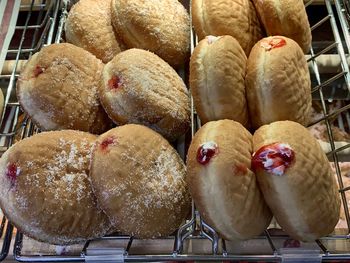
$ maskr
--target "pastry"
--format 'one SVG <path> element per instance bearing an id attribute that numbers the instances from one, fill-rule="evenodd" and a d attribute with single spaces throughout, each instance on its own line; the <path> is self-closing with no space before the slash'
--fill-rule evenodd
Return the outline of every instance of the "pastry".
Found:
<path id="1" fill-rule="evenodd" d="M 253 137 L 253 143 L 255 152 L 252 161 L 252 166 L 257 176 L 259 185 L 266 201 L 280 226 L 293 238 L 302 241 L 313 241 L 332 232 L 339 219 L 340 207 L 340 196 L 338 192 L 337 184 L 333 175 L 327 158 L 317 141 L 312 136 L 306 128 L 297 123 L 289 121 L 281 121 L 263 126 L 256 131 Z"/>
<path id="2" fill-rule="evenodd" d="M 245 126 L 248 126 L 248 110 L 246 101 L 245 86 L 244 80 L 245 78 L 247 57 L 236 39 L 230 36 L 224 36 L 220 37 L 208 36 L 197 45 L 191 57 L 190 66 L 190 86 L 193 97 L 196 110 L 203 124 L 204 123 L 215 120 L 226 119 L 231 119 L 239 122 Z"/>
<path id="3" fill-rule="evenodd" d="M 258 128 L 264 124 L 268 124 L 275 121 L 286 120 L 296 121 L 304 125 L 308 125 L 311 112 L 312 97 L 311 94 L 311 82 L 306 60 L 301 49 L 295 41 L 281 36 L 275 36 L 262 39 L 253 48 L 247 62 L 246 85 L 247 98 L 251 121 L 254 128 Z"/>
<path id="4" fill-rule="evenodd" d="M 24 234 L 37 240 L 53 244 L 64 245 L 82 242 L 105 235 L 110 228 L 110 224 L 107 217 L 98 206 L 90 184 L 89 171 L 90 155 L 96 139 L 94 135 L 78 131 L 66 130 L 41 133 L 25 139 L 17 143 L 5 152 L 0 161 L 0 206 L 7 218 Z"/>
<path id="5" fill-rule="evenodd" d="M 252 0 L 256 8 L 258 16 L 259 16 L 268 36 L 282 35 L 292 39 L 296 41 L 300 46 L 305 53 L 306 53 L 310 50 L 312 38 L 310 26 L 304 4 L 302 0 Z"/>
<path id="6" fill-rule="evenodd" d="M 230 35 L 238 40 L 238 41 L 248 57 L 251 49 L 257 41 L 263 37 L 263 32 L 254 7 L 250 0 L 192 0 L 192 21 L 196 32 L 200 40 L 210 35 L 220 36 L 223 35 Z"/>
<path id="7" fill-rule="evenodd" d="M 25 66 L 17 82 L 17 98 L 22 108 L 42 130 L 50 130 L 71 129 L 84 131 L 88 131 L 94 133 L 101 133 L 109 129 L 111 122 L 101 106 L 98 97 L 98 87 L 103 67 L 102 62 L 88 52 L 83 49 L 67 43 L 55 44 L 45 47 L 39 52 L 32 56 Z"/>
<path id="8" fill-rule="evenodd" d="M 190 120 L 190 110 L 188 93 L 185 85 L 182 80 L 170 66 L 156 55 L 150 52 L 139 49 L 131 49 L 120 53 L 104 67 L 102 83 L 99 90 L 100 99 L 103 106 L 110 117 L 113 120 L 118 124 L 124 124 L 133 123 L 146 125 L 158 132 L 171 141 L 175 139 L 186 132 L 189 126 Z"/>
<path id="9" fill-rule="evenodd" d="M 68 15 L 65 25 L 65 35 L 67 41 L 88 51 L 106 63 L 112 59 L 115 55 L 121 51 L 121 48 L 116 38 L 111 22 L 111 0 L 81 0 L 73 6 Z"/>
<path id="10" fill-rule="evenodd" d="M 146 0 L 112 0 L 112 23 L 117 34 L 128 48 L 136 48 L 148 50 L 155 53 L 170 64 L 174 66 L 178 66 L 184 63 L 189 54 L 190 40 L 190 21 L 188 13 L 181 3 L 177 0 Z"/>
<path id="11" fill-rule="evenodd" d="M 167 236 L 173 233 L 186 218 L 190 210 L 190 198 L 185 181 L 186 171 L 185 166 L 179 155 L 164 138 L 149 128 L 140 125 L 130 124 L 115 128 L 103 134 L 98 139 L 93 154 L 91 165 L 91 175 L 94 191 L 101 206 L 108 216 L 115 228 L 125 234 L 145 239 Z"/>
<path id="12" fill-rule="evenodd" d="M 256 182 L 256 175 L 251 171 L 252 135 L 240 124 L 231 120 L 221 120 L 206 123 L 195 135 L 189 149 L 187 160 L 188 175 L 187 179 L 191 194 L 200 213 L 203 219 L 209 224 L 224 238 L 229 240 L 238 239 L 248 239 L 260 234 L 266 229 L 271 220 L 271 213 L 265 202 Z"/>

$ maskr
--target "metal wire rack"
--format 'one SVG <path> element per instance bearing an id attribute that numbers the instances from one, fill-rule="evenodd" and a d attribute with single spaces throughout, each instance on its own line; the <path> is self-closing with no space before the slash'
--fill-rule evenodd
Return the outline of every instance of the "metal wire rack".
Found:
<path id="1" fill-rule="evenodd" d="M 228 242 L 219 238 L 214 229 L 204 222 L 192 203 L 192 216 L 173 236 L 163 239 L 148 241 L 138 240 L 128 236 L 113 235 L 68 248 L 59 248 L 34 241 L 17 232 L 14 244 L 13 253 L 15 260 L 22 262 L 103 262 L 110 260 L 121 262 L 198 261 L 258 261 L 281 262 L 291 250 L 282 250 L 292 241 L 273 223 L 264 235 L 251 240 L 239 242 Z M 349 27 L 350 19 L 350 3 L 346 0 L 322 0 L 322 5 L 317 7 L 318 16 L 311 23 L 314 40 L 308 59 L 313 84 L 312 91 L 314 99 L 321 104 L 322 113 L 311 125 L 321 123 L 326 125 L 331 150 L 328 154 L 330 160 L 334 162 L 339 185 L 339 191 L 343 202 L 347 228 L 313 243 L 299 243 L 300 248 L 293 255 L 301 253 L 303 257 L 316 258 L 326 261 L 350 259 L 350 218 L 346 193 L 350 188 L 344 185 L 341 169 L 338 162 L 340 158 L 350 161 L 350 155 L 343 156 L 350 147 L 350 143 L 336 147 L 332 126 L 335 118 L 338 126 L 342 129 L 350 132 L 350 103 L 350 80 L 348 58 L 350 47 Z M 39 131 L 20 109 L 14 92 L 21 61 L 25 61 L 34 53 L 40 50 L 42 46 L 63 41 L 63 30 L 69 6 L 69 1 L 32 0 L 30 5 L 21 5 L 21 16 L 16 27 L 16 34 L 19 38 L 13 40 L 6 59 L 14 61 L 12 71 L 0 73 L 0 84 L 4 85 L 5 105 L 0 124 L 0 151 L 4 152 L 15 142 Z M 0 261 L 4 259 L 9 252 L 13 228 L 4 218 L 0 224 L 0 235 L 4 240 L 0 256 Z M 192 126 L 190 137 L 200 128 L 200 122 L 194 110 L 192 101 Z M 310 17 L 315 12 L 312 0 L 305 4 Z M 341 106 L 335 109 L 329 106 L 334 99 L 341 100 Z M 197 45 L 196 33 L 192 32 L 191 50 Z M 183 142 L 178 148 L 184 153 Z"/>

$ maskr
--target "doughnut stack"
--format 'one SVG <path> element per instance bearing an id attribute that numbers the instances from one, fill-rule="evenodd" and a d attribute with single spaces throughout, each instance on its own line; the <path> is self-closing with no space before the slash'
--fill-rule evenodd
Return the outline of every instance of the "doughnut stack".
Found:
<path id="1" fill-rule="evenodd" d="M 269 226 L 272 215 L 291 237 L 304 241 L 311 241 L 331 233 L 339 218 L 340 201 L 336 183 L 325 154 L 304 126 L 308 124 L 311 107 L 311 83 L 304 52 L 308 52 L 311 42 L 310 28 L 302 0 L 282 0 L 276 7 L 276 1 L 224 0 L 192 0 L 192 23 L 200 40 L 189 61 L 190 31 L 190 16 L 179 0 L 81 0 L 70 9 L 65 26 L 65 43 L 49 45 L 31 57 L 17 80 L 16 94 L 22 109 L 43 132 L 20 141 L 9 148 L 0 159 L 0 206 L 6 216 L 21 232 L 39 241 L 60 245 L 75 244 L 116 232 L 144 239 L 171 236 L 189 217 L 192 197 L 203 220 L 214 228 L 222 238 L 229 240 L 248 239 L 261 234 Z M 189 83 L 195 108 L 203 125 L 195 135 L 188 149 L 186 165 L 171 144 L 184 135 L 190 127 L 190 97 L 185 83 L 175 70 L 189 62 Z"/>

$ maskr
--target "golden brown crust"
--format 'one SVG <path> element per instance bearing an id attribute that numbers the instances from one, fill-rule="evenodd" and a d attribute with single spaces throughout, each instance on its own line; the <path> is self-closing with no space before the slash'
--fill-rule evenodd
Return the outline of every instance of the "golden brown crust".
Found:
<path id="1" fill-rule="evenodd" d="M 264 26 L 266 31 L 269 36 L 278 35 L 282 35 L 290 38 L 297 42 L 305 53 L 306 53 L 310 50 L 312 38 L 311 31 L 307 15 L 304 4 L 302 0 L 256 0 L 252 0 L 255 6 L 258 14 Z"/>
<path id="2" fill-rule="evenodd" d="M 231 119 L 239 122 L 245 126 L 248 126 L 248 110 L 246 101 L 245 86 L 244 80 L 246 71 L 246 65 L 247 59 L 245 54 L 236 39 L 230 36 L 215 37 L 209 36 L 198 43 L 191 56 L 190 69 L 190 82 L 191 92 L 193 96 L 195 108 L 203 124 L 209 121 L 224 119 Z"/>
<path id="3" fill-rule="evenodd" d="M 290 120 L 298 122 L 303 125 L 307 125 L 311 116 L 312 97 L 311 96 L 311 82 L 307 62 L 301 49 L 296 42 L 285 37 L 277 36 L 261 39 L 253 48 L 247 62 L 246 89 L 250 116 L 253 127 L 257 129 L 262 125 L 281 120 Z M 270 44 L 277 43 L 283 43 L 285 40 L 285 45 L 273 48 Z"/>
<path id="4" fill-rule="evenodd" d="M 268 208 L 257 185 L 255 174 L 251 170 L 252 136 L 241 124 L 230 120 L 220 120 L 222 121 L 209 122 L 202 127 L 196 134 L 189 149 L 187 160 L 188 175 L 187 179 L 193 199 L 204 220 L 217 230 L 221 236 L 228 240 L 237 239 L 247 239 L 260 234 L 264 231 L 271 221 L 271 213 Z M 216 155 L 205 164 L 198 162 L 198 149 L 205 147 L 209 148 L 210 144 L 216 144 Z"/>
<path id="5" fill-rule="evenodd" d="M 276 175 L 269 173 L 262 169 L 257 169 L 256 173 L 260 187 L 264 195 L 266 201 L 281 227 L 294 239 L 305 241 L 313 241 L 332 232 L 339 219 L 340 200 L 336 182 L 331 170 L 328 160 L 317 141 L 312 136 L 307 129 L 297 123 L 289 121 L 282 121 L 263 126 L 255 132 L 253 138 L 254 152 L 262 147 L 274 143 L 281 143 L 288 144 L 294 152 L 295 156 L 293 163 L 282 175 Z"/>
<path id="6" fill-rule="evenodd" d="M 155 53 L 173 66 L 178 66 L 184 63 L 189 54 L 190 40 L 190 21 L 189 16 L 186 10 L 178 0 L 165 0 L 161 1 L 155 0 L 136 0 L 132 1 L 124 0 L 112 0 L 112 24 L 117 33 L 128 48 L 138 48 L 148 50 Z"/>
<path id="7" fill-rule="evenodd" d="M 110 62 L 104 68 L 102 81 L 99 91 L 101 102 L 106 111 L 113 120 L 118 124 L 136 123 L 145 125 L 153 129 L 161 134 L 166 138 L 173 141 L 188 130 L 190 120 L 190 109 L 188 92 L 185 85 L 174 69 L 156 55 L 150 52 L 139 49 L 131 49 L 120 53 Z M 115 87 L 109 86 L 114 83 Z"/>
<path id="8" fill-rule="evenodd" d="M 112 59 L 115 55 L 121 51 L 121 48 L 118 43 L 111 23 L 111 0 L 81 0 L 73 6 L 68 15 L 65 25 L 65 35 L 68 42 L 83 48 L 91 53 L 106 63 Z"/>
<path id="9" fill-rule="evenodd" d="M 190 198 L 185 181 L 186 172 L 185 165 L 178 154 L 167 141 L 154 131 L 144 126 L 131 124 L 115 128 L 100 136 L 95 147 L 91 164 L 91 173 L 93 188 L 99 202 L 115 227 L 123 233 L 142 238 L 153 238 L 169 235 L 178 228 L 188 214 L 190 206 Z"/>
<path id="10" fill-rule="evenodd" d="M 22 108 L 42 130 L 73 129 L 97 133 L 101 133 L 110 128 L 111 122 L 99 102 L 97 91 L 103 67 L 102 62 L 88 52 L 83 49 L 67 43 L 55 44 L 45 47 L 28 61 L 17 82 L 17 97 Z"/>
<path id="11" fill-rule="evenodd" d="M 67 130 L 60 131 L 40 133 L 17 143 L 4 153 L 0 161 L 0 204 L 1 208 L 12 223 L 26 235 L 40 241 L 62 245 L 83 242 L 89 239 L 101 237 L 111 228 L 107 217 L 98 206 L 90 184 L 89 171 L 90 155 L 96 139 L 94 135 L 83 132 Z"/>
<path id="12" fill-rule="evenodd" d="M 193 25 L 200 40 L 210 35 L 219 36 L 226 35 L 230 35 L 238 40 L 238 41 L 247 55 L 249 55 L 251 49 L 257 41 L 263 37 L 263 33 L 253 5 L 250 0 L 218 0 L 214 1 L 210 0 L 192 0 L 192 19 Z"/>

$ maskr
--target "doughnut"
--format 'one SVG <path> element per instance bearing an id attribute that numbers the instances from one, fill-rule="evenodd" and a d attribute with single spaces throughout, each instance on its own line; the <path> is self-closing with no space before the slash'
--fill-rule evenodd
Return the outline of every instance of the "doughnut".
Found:
<path id="1" fill-rule="evenodd" d="M 208 36 L 197 44 L 191 57 L 190 66 L 190 86 L 196 110 L 203 124 L 209 121 L 213 121 L 223 119 L 231 119 L 239 122 L 245 126 L 248 126 L 248 107 L 246 101 L 246 96 L 244 79 L 245 79 L 247 57 L 236 39 L 230 36 L 214 37 L 216 36 Z"/>
<path id="2" fill-rule="evenodd" d="M 329 162 L 317 141 L 309 132 L 306 128 L 297 123 L 289 121 L 279 121 L 269 125 L 265 125 L 258 129 L 253 136 L 254 154 L 252 161 L 252 166 L 256 174 L 260 188 L 268 205 L 277 221 L 284 231 L 293 238 L 302 241 L 313 241 L 331 233 L 339 220 L 340 206 L 340 198 L 337 189 L 337 184 L 331 170 Z"/>
<path id="3" fill-rule="evenodd" d="M 191 194 L 196 206 L 205 222 L 210 224 L 222 237 L 228 240 L 244 239 L 248 239 L 260 234 L 266 229 L 271 220 L 271 213 L 266 204 L 258 187 L 255 174 L 251 171 L 252 136 L 240 123 L 230 120 L 221 120 L 206 123 L 195 135 L 189 149 L 187 159 L 187 169 L 188 171 L 187 180 Z"/>
<path id="4" fill-rule="evenodd" d="M 212 35 L 216 36 L 229 35 L 237 39 L 248 57 L 251 49 L 257 41 L 263 37 L 263 32 L 254 7 L 250 0 L 192 0 L 192 22 L 195 30 L 200 40 L 201 40 L 207 36 Z"/>
<path id="5" fill-rule="evenodd" d="M 182 80 L 170 66 L 156 55 L 150 52 L 139 49 L 131 49 L 120 53 L 104 67 L 102 81 L 99 91 L 101 103 L 112 120 L 119 125 L 131 123 L 142 124 L 151 128 L 158 132 L 166 138 L 172 141 L 187 131 L 190 123 L 190 109 L 188 92 L 185 85 Z"/>
<path id="6" fill-rule="evenodd" d="M 266 31 L 269 36 L 282 35 L 292 39 L 297 42 L 305 53 L 306 53 L 310 50 L 312 38 L 310 26 L 304 4 L 302 0 L 252 0 L 255 6 L 259 17 Z"/>
<path id="7" fill-rule="evenodd" d="M 65 25 L 65 35 L 67 42 L 83 48 L 94 55 L 105 63 L 111 60 L 115 55 L 121 51 L 121 47 L 118 43 L 111 22 L 111 0 L 81 0 L 73 6 L 68 15 Z"/>
<path id="8" fill-rule="evenodd" d="M 88 131 L 92 133 L 102 133 L 110 128 L 111 122 L 99 102 L 98 95 L 98 88 L 102 72 L 103 66 L 102 62 L 88 52 L 71 44 L 65 43 L 49 45 L 32 56 L 25 66 L 19 77 L 16 90 L 18 99 L 22 109 L 28 114 L 36 125 L 43 130 L 52 130 L 71 129 L 84 131 Z"/>
<path id="9" fill-rule="evenodd" d="M 112 225 L 122 233 L 144 239 L 167 236 L 173 233 L 186 218 L 190 210 L 190 198 L 185 181 L 186 169 L 182 159 L 166 140 L 156 132 L 142 125 L 130 124 L 115 128 L 99 136 L 92 155 L 91 170 L 92 185 L 98 201 L 112 223 Z"/>
<path id="10" fill-rule="evenodd" d="M 144 49 L 155 53 L 163 59 L 173 66 L 178 66 L 184 63 L 188 57 L 190 45 L 190 18 L 184 6 L 177 0 L 146 0 L 112 0 L 112 24 L 118 36 L 128 48 L 135 48 Z"/>
<path id="11" fill-rule="evenodd" d="M 289 120 L 297 122 L 303 125 L 308 125 L 311 114 L 312 103 L 310 75 L 305 57 L 301 49 L 296 42 L 288 38 L 279 36 L 265 38 L 258 42 L 253 48 L 247 62 L 246 84 L 246 88 L 248 104 L 252 126 L 256 129 L 263 125 L 276 121 Z"/>
<path id="12" fill-rule="evenodd" d="M 0 159 L 0 206 L 5 215 L 15 226 L 19 231 L 36 240 L 58 245 L 65 245 L 83 242 L 95 238 L 101 237 L 107 233 L 111 227 L 107 217 L 98 206 L 90 184 L 89 169 L 90 157 L 96 138 L 93 134 L 78 131 L 67 130 L 63 131 L 54 131 L 41 133 L 20 141 L 7 150 Z"/>

